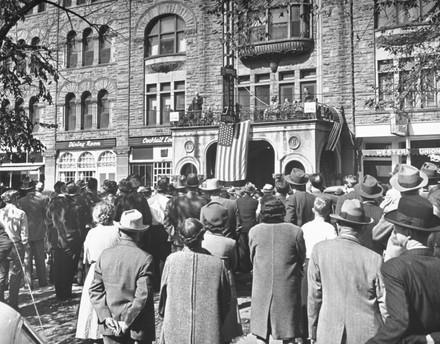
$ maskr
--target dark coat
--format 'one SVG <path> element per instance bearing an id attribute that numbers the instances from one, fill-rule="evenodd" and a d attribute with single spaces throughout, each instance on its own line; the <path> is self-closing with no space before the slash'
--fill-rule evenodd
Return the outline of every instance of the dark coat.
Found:
<path id="1" fill-rule="evenodd" d="M 241 220 L 236 201 L 228 199 L 218 196 L 212 196 L 210 201 L 218 203 L 227 209 L 228 217 L 222 233 L 226 237 L 231 238 L 235 240 L 237 237 L 237 229 L 241 227 Z M 204 214 L 205 205 L 201 210 L 200 219 L 203 223 L 205 217 Z"/>
<path id="2" fill-rule="evenodd" d="M 259 202 L 246 193 L 244 196 L 237 199 L 236 202 L 242 224 L 242 232 L 247 233 L 251 228 L 257 224 L 256 213 L 258 206 Z"/>
<path id="3" fill-rule="evenodd" d="M 147 200 L 140 194 L 134 191 L 127 193 L 122 193 L 116 198 L 115 203 L 115 214 L 114 221 L 119 222 L 122 214 L 124 211 L 134 209 L 138 210 L 143 216 L 143 225 L 151 225 L 152 221 L 152 217 L 150 209 Z"/>
<path id="4" fill-rule="evenodd" d="M 383 214 L 383 209 L 376 204 L 372 201 L 364 201 L 363 204 L 365 215 L 373 219 L 373 223 L 366 226 L 364 231 L 360 237 L 359 240 L 362 245 L 372 250 L 381 255 L 382 255 L 383 251 L 382 245 L 378 242 L 373 240 L 373 235 L 372 230 L 377 224 L 380 220 Z"/>
<path id="5" fill-rule="evenodd" d="M 86 226 L 92 223 L 91 213 L 84 198 L 79 195 L 72 196 L 66 195 L 59 195 L 50 201 L 46 214 L 48 236 L 51 246 L 56 249 L 67 249 L 76 251 L 80 250 L 85 239 L 86 233 Z"/>
<path id="6" fill-rule="evenodd" d="M 405 338 L 412 335 L 424 335 L 437 332 L 433 337 L 436 343 L 440 343 L 440 307 L 440 259 L 435 257 L 427 248 L 406 250 L 398 257 L 386 261 L 381 267 L 386 289 L 386 304 L 389 316 L 383 325 L 372 339 L 367 342 L 368 344 L 379 343 L 384 344 L 399 343 Z"/>
<path id="7" fill-rule="evenodd" d="M 105 335 L 112 335 L 111 331 L 104 329 L 103 322 L 107 317 L 112 317 L 118 321 L 125 321 L 129 327 L 131 339 L 155 341 L 155 320 L 153 290 L 153 257 L 137 247 L 135 243 L 128 239 L 122 239 L 117 245 L 103 251 L 96 263 L 94 279 L 89 290 L 91 302 L 97 314 L 101 331 Z"/>
<path id="8" fill-rule="evenodd" d="M 229 310 L 230 294 L 230 288 L 225 265 L 221 259 L 207 254 L 197 253 L 190 251 L 186 247 L 183 251 L 173 253 L 168 257 L 164 267 L 162 278 L 159 305 L 159 314 L 163 317 L 162 334 L 163 343 L 167 344 L 180 343 L 197 344 L 201 343 L 220 344 L 224 342 L 221 333 L 222 324 Z"/>
<path id="9" fill-rule="evenodd" d="M 21 198 L 17 202 L 17 206 L 25 212 L 27 216 L 28 220 L 28 238 L 29 242 L 33 242 L 45 239 L 46 231 L 46 225 L 45 220 L 46 216 L 46 212 L 49 201 L 49 197 L 43 194 L 32 192 L 28 192 L 27 195 Z"/>
<path id="10" fill-rule="evenodd" d="M 310 193 L 303 191 L 296 190 L 296 192 L 288 197 L 285 204 L 286 208 L 286 213 L 284 221 L 290 223 L 294 224 L 300 227 L 304 224 L 314 219 L 314 215 L 312 211 L 314 202 L 316 196 Z"/>
<path id="11" fill-rule="evenodd" d="M 286 223 L 271 224 L 264 223 L 254 226 L 249 233 L 249 242 L 253 267 L 251 333 L 266 339 L 270 333 L 274 339 L 288 339 L 301 336 L 300 324 L 301 316 L 301 281 L 302 269 L 305 258 L 306 250 L 302 231 L 299 227 Z"/>

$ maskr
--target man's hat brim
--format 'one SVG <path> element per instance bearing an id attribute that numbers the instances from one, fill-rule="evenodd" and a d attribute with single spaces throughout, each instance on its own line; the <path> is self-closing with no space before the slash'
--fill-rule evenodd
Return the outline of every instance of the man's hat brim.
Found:
<path id="1" fill-rule="evenodd" d="M 365 216 L 363 221 L 355 221 L 350 219 L 344 218 L 339 215 L 334 214 L 330 214 L 330 217 L 336 220 L 336 221 L 340 221 L 352 224 L 367 225 L 368 225 L 374 222 L 374 221 L 372 218 Z"/>
<path id="2" fill-rule="evenodd" d="M 390 223 L 395 224 L 399 226 L 411 229 L 427 232 L 436 232 L 440 231 L 440 218 L 434 215 L 435 214 L 432 215 L 431 226 L 429 227 L 420 227 L 405 223 L 398 219 L 399 215 L 399 214 L 398 210 L 394 210 L 389 212 L 384 215 L 385 220 L 389 221 Z"/>
<path id="3" fill-rule="evenodd" d="M 147 225 L 146 226 L 139 228 L 133 228 L 124 226 L 119 223 L 121 222 L 113 221 L 114 225 L 117 226 L 119 230 L 126 232 L 132 233 L 145 232 L 151 226 Z"/>
<path id="4" fill-rule="evenodd" d="M 288 182 L 289 184 L 298 185 L 305 185 L 307 184 L 307 180 L 305 178 L 304 182 L 299 182 L 293 181 L 290 177 L 290 175 L 286 175 L 285 177 L 284 175 L 284 180 Z"/>
<path id="5" fill-rule="evenodd" d="M 369 194 L 363 191 L 361 187 L 361 184 L 356 184 L 354 187 L 356 193 L 365 198 L 371 199 L 375 199 L 380 197 L 383 193 L 383 187 L 380 185 L 378 183 L 376 187 L 379 189 L 377 193 L 373 194 Z"/>
<path id="6" fill-rule="evenodd" d="M 420 171 L 420 180 L 418 184 L 410 187 L 405 187 L 400 185 L 398 181 L 398 173 L 397 173 L 391 177 L 389 182 L 391 186 L 395 189 L 400 192 L 404 192 L 419 189 L 427 185 L 428 181 L 428 177 L 424 172 Z"/>

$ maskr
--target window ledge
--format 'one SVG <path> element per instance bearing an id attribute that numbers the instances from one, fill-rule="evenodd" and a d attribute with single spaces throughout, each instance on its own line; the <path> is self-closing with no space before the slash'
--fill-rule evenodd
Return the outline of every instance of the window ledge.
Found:
<path id="1" fill-rule="evenodd" d="M 314 44 L 314 40 L 310 38 L 301 38 L 293 38 L 281 40 L 266 41 L 262 42 L 254 43 L 251 47 L 240 53 L 240 58 L 243 60 L 250 60 L 259 59 L 263 57 L 274 58 L 279 57 L 283 57 L 286 55 L 294 55 L 306 53 L 312 49 Z"/>
<path id="2" fill-rule="evenodd" d="M 145 69 L 150 73 L 166 73 L 177 70 L 181 69 L 184 65 L 186 60 L 186 54 L 176 54 L 174 55 L 166 55 L 168 56 L 163 55 L 154 57 L 146 58 L 145 61 Z"/>
<path id="3" fill-rule="evenodd" d="M 94 64 L 86 66 L 69 67 L 69 68 L 66 67 L 62 70 L 65 71 L 74 71 L 91 68 L 102 67 L 118 65 L 117 64 L 116 62 L 108 62 L 110 63 Z"/>

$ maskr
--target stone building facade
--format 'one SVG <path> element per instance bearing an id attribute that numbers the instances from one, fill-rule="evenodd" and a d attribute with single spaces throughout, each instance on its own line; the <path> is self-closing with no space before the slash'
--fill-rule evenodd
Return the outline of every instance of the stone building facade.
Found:
<path id="1" fill-rule="evenodd" d="M 27 41 L 38 38 L 58 51 L 54 60 L 62 73 L 59 82 L 51 84 L 54 104 L 31 104 L 32 89 L 25 101 L 30 111 L 36 111 L 41 121 L 58 124 L 57 129 L 40 129 L 35 133 L 47 147 L 38 166 L 29 164 L 20 174 L 44 175 L 48 189 L 58 180 L 97 178 L 100 183 L 105 179 L 119 180 L 131 173 L 141 174 L 146 185 L 153 185 L 159 175 L 179 175 L 195 171 L 205 177 L 214 177 L 218 126 L 223 107 L 224 82 L 220 70 L 224 65 L 221 29 L 216 19 L 207 14 L 208 2 L 167 0 L 147 1 L 107 1 L 73 0 L 67 2 L 71 9 L 86 15 L 88 20 L 101 25 L 99 30 L 91 29 L 86 21 L 64 13 L 55 7 L 37 8 L 16 29 L 15 34 Z M 273 174 L 288 174 L 293 167 L 301 167 L 308 173 L 323 172 L 328 185 L 340 183 L 343 175 L 368 172 L 384 177 L 395 164 L 411 157 L 382 150 L 407 148 L 409 139 L 390 133 L 390 111 L 376 111 L 367 106 L 368 100 L 377 97 L 379 61 L 382 53 L 378 47 L 372 1 L 353 2 L 353 7 L 342 5 L 312 16 L 312 3 L 301 0 L 284 9 L 274 9 L 268 22 L 256 29 L 270 32 L 266 39 L 255 41 L 255 51 L 235 61 L 235 101 L 240 104 L 240 117 L 251 121 L 248 163 L 248 179 L 260 186 L 273 181 Z M 440 127 L 436 103 L 429 115 L 426 110 L 413 112 L 409 132 L 421 146 L 440 147 L 434 136 Z M 332 131 L 340 118 L 345 118 L 342 133 L 333 150 L 327 150 Z M 203 105 L 196 109 L 192 104 L 197 93 L 203 98 Z M 429 157 L 425 155 L 412 159 L 420 164 Z M 305 103 L 314 103 L 314 110 L 305 110 Z M 370 149 L 380 149 L 374 155 Z"/>

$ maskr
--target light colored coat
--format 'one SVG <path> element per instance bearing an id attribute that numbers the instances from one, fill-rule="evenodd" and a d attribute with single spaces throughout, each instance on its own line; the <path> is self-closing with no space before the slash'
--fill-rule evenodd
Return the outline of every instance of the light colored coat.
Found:
<path id="1" fill-rule="evenodd" d="M 103 251 L 96 263 L 94 278 L 89 290 L 91 302 L 98 316 L 99 322 L 102 324 L 106 317 L 112 317 L 118 321 L 125 321 L 129 327 L 130 337 L 136 340 L 151 341 L 155 340 L 155 321 L 153 291 L 153 257 L 142 250 L 130 239 L 121 239 L 117 245 Z M 112 335 L 111 331 L 101 326 L 100 329 L 103 335 Z"/>
<path id="2" fill-rule="evenodd" d="M 316 344 L 353 344 L 364 343 L 373 336 L 381 325 L 386 314 L 384 302 L 384 287 L 380 270 L 382 263 L 382 257 L 370 249 L 363 247 L 355 237 L 342 234 L 341 236 L 331 240 L 323 241 L 315 245 L 308 265 L 308 309 L 309 331 L 310 337 L 316 340 Z"/>
<path id="3" fill-rule="evenodd" d="M 195 253 L 184 247 L 183 251 L 173 253 L 168 257 L 163 270 L 159 306 L 159 314 L 164 317 L 163 321 L 161 339 L 164 344 L 202 344 L 206 343 L 213 344 L 223 344 L 221 330 L 223 322 L 229 309 L 230 295 L 230 287 L 227 276 L 227 270 L 224 263 L 220 258 L 201 253 Z"/>
<path id="4" fill-rule="evenodd" d="M 270 333 L 274 339 L 289 339 L 301 336 L 300 326 L 301 314 L 301 275 L 306 252 L 302 229 L 290 223 L 264 223 L 254 226 L 249 233 L 249 243 L 253 265 L 252 303 L 251 314 L 251 333 L 265 339 Z"/>

